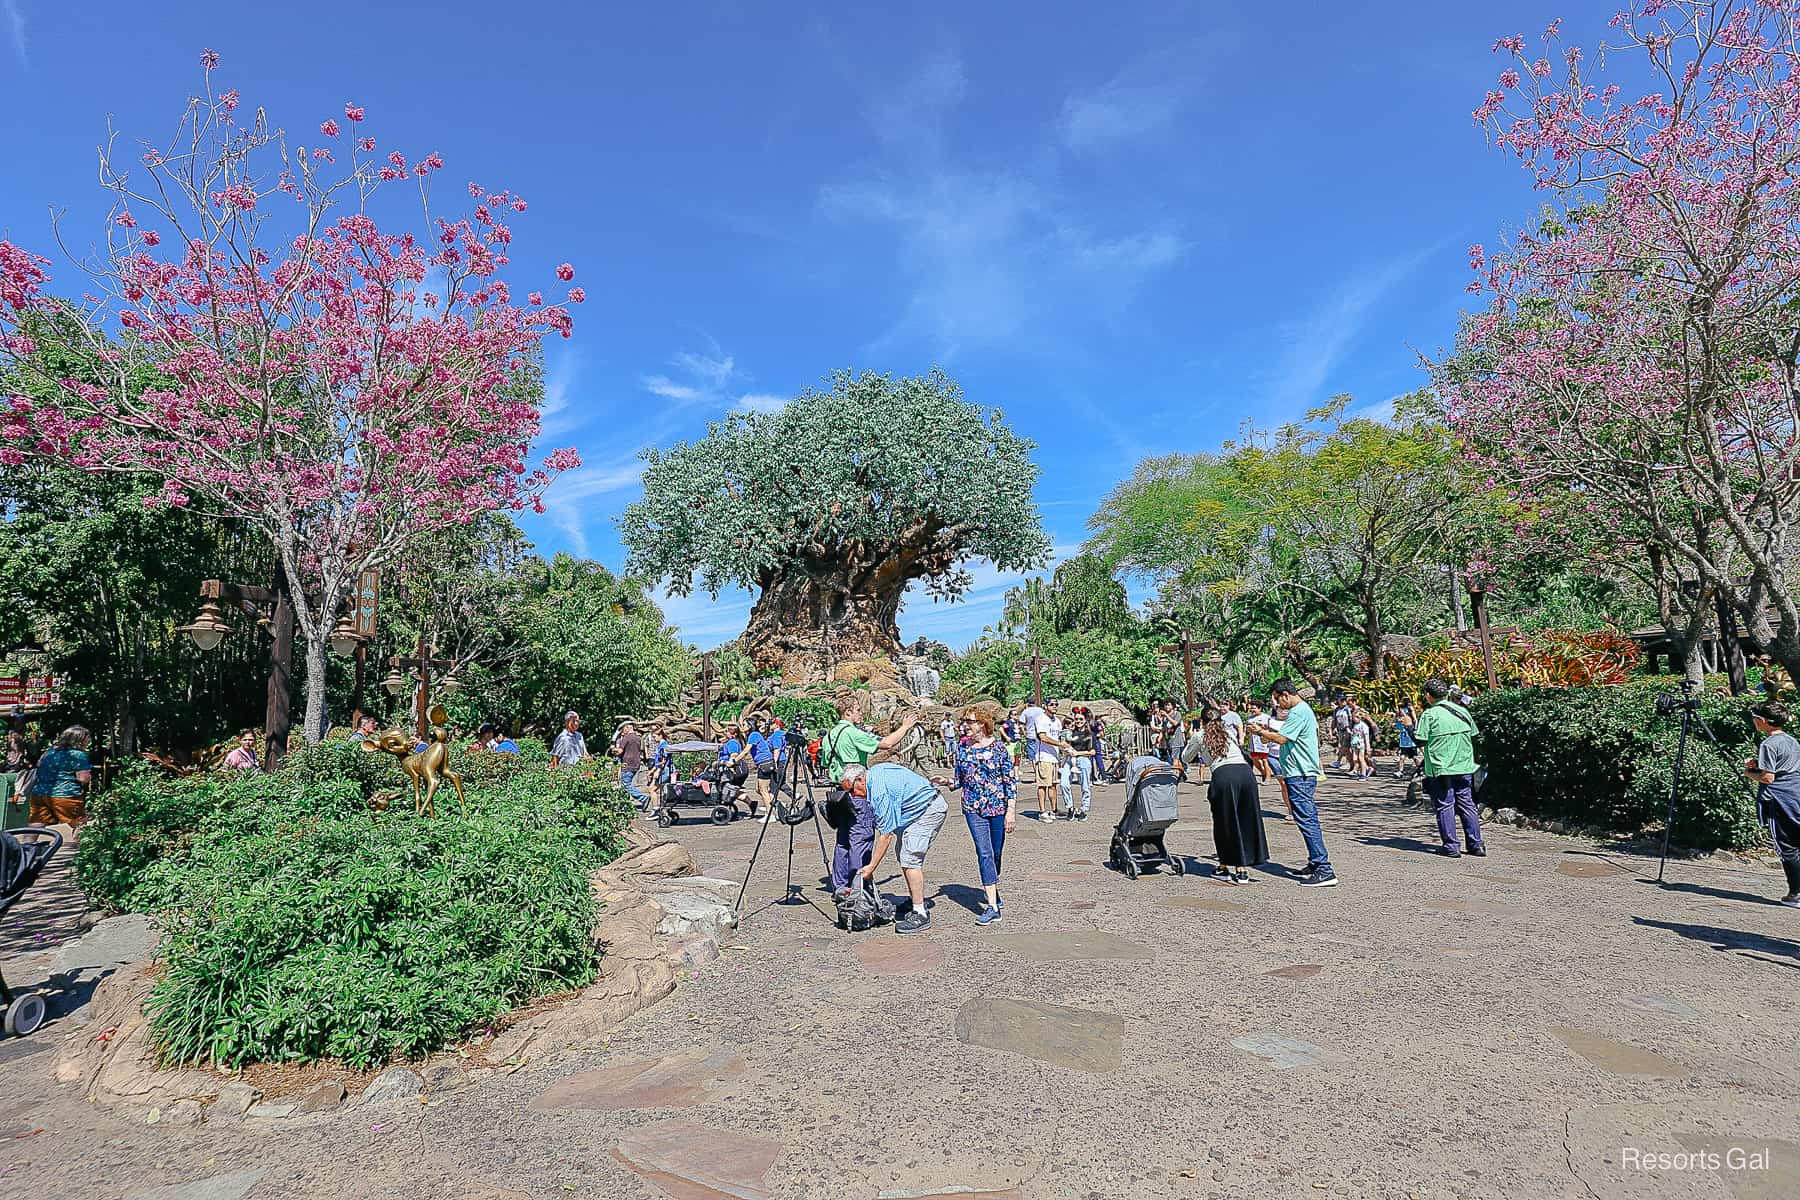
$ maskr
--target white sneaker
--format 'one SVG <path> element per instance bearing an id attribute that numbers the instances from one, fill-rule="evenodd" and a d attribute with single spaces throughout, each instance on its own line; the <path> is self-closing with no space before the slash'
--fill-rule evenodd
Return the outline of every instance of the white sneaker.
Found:
<path id="1" fill-rule="evenodd" d="M 1054 822 L 1057 818 L 1053 812 L 1041 812 L 1038 819 L 1043 822 Z"/>

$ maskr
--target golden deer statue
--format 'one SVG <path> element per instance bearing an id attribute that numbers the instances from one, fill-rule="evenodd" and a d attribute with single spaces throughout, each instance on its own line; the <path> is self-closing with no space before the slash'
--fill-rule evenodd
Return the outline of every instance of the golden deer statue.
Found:
<path id="1" fill-rule="evenodd" d="M 448 747 L 447 713 L 440 704 L 428 713 L 431 726 L 428 741 L 422 750 L 414 751 L 415 741 L 410 731 L 389 729 L 360 744 L 366 752 L 384 752 L 394 755 L 411 780 L 416 815 L 436 816 L 434 798 L 442 779 L 448 779 L 455 789 L 463 817 L 468 815 L 460 775 L 447 769 Z"/>

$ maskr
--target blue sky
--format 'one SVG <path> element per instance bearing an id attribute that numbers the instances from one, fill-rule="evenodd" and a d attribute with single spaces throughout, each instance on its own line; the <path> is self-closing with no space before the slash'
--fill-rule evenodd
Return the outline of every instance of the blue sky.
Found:
<path id="1" fill-rule="evenodd" d="M 1592 42 L 1610 8 L 1570 13 L 1539 3 L 1389 3 L 1373 21 L 1351 5 L 997 3 L 956 7 L 705 3 L 500 6 L 387 2 L 313 8 L 0 0 L 0 236 L 48 249 L 51 207 L 65 208 L 76 246 L 99 231 L 93 155 L 110 115 L 128 136 L 164 137 L 199 78 L 198 50 L 220 51 L 219 82 L 304 133 L 354 100 L 383 144 L 444 154 L 447 180 L 513 188 L 532 203 L 516 227 L 513 279 L 547 281 L 555 262 L 573 260 L 588 294 L 572 341 L 551 346 L 549 443 L 578 445 L 586 465 L 554 488 L 549 516 L 526 523 L 538 545 L 623 562 L 613 518 L 637 494 L 637 449 L 694 437 L 734 406 L 771 406 L 842 365 L 914 374 L 939 363 L 1039 445 L 1039 505 L 1060 554 L 1073 552 L 1100 497 L 1144 455 L 1214 448 L 1247 420 L 1276 424 L 1341 391 L 1375 408 L 1422 383 L 1416 355 L 1445 345 L 1465 300 L 1466 248 L 1530 217 L 1542 203 L 1512 159 L 1490 150 L 1468 116 L 1502 65 L 1488 50 L 1499 34 L 1535 35 L 1558 14 L 1575 42 Z M 993 621 L 1009 578 L 976 563 L 977 589 L 960 605 L 909 600 L 900 627 L 962 646 Z M 665 605 L 689 640 L 709 647 L 740 632 L 749 598 L 699 596 Z"/>

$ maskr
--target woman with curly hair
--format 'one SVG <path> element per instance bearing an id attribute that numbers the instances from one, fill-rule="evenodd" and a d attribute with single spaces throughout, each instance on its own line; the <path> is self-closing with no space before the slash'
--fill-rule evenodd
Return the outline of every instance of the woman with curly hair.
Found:
<path id="1" fill-rule="evenodd" d="M 1219 875 L 1235 883 L 1249 883 L 1248 868 L 1268 861 L 1268 849 L 1262 821 L 1256 774 L 1242 748 L 1240 726 L 1225 722 L 1220 708 L 1209 705 L 1200 733 L 1213 769 L 1208 789 Z"/>
<path id="2" fill-rule="evenodd" d="M 995 720 L 989 711 L 973 705 L 962 712 L 959 724 L 963 735 L 954 763 L 955 781 L 933 780 L 941 785 L 961 789 L 963 811 L 977 850 L 980 876 L 986 903 L 976 922 L 985 926 L 1001 919 L 1001 901 L 997 892 L 1005 837 L 1015 828 L 1017 789 L 1013 758 L 1006 743 L 995 737 Z"/>

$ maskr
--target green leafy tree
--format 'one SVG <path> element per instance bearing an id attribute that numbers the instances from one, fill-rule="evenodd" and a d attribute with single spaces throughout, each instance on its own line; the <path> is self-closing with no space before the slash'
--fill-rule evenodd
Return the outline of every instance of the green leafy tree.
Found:
<path id="1" fill-rule="evenodd" d="M 1136 623 L 1125 588 L 1104 560 L 1092 554 L 1079 554 L 1058 565 L 1048 580 L 1036 576 L 1009 590 L 1004 598 L 1001 626 L 1003 633 L 1028 632 L 1034 628 L 1063 634 L 1079 630 L 1129 633 Z"/>
<path id="2" fill-rule="evenodd" d="M 457 702 L 469 721 L 492 714 L 546 731 L 556 729 L 565 710 L 579 711 L 591 730 L 609 732 L 613 720 L 674 702 L 693 671 L 692 659 L 640 582 L 618 577 L 598 563 L 561 554 L 548 561 L 526 557 L 506 579 L 511 594 L 500 598 L 488 628 L 477 635 L 493 652 L 476 656 L 468 671 L 468 685 Z"/>
<path id="3" fill-rule="evenodd" d="M 1305 610 L 1295 634 L 1329 631 L 1353 638 L 1366 656 L 1370 672 L 1380 675 L 1386 640 L 1402 610 L 1418 602 L 1421 567 L 1434 561 L 1451 511 L 1465 500 L 1454 444 L 1442 427 L 1410 422 L 1399 426 L 1345 416 L 1350 397 L 1340 395 L 1301 424 L 1249 436 L 1215 456 L 1177 456 L 1145 461 L 1133 478 L 1113 491 L 1091 522 L 1090 550 L 1110 565 L 1155 578 L 1174 607 L 1197 595 L 1222 603 L 1226 629 L 1238 623 L 1232 607 L 1243 598 L 1285 591 L 1300 599 Z"/>
<path id="4" fill-rule="evenodd" d="M 644 496 L 626 509 L 621 521 L 629 573 L 686 594 L 697 584 L 714 596 L 727 585 L 753 589 L 759 594 L 740 644 L 760 668 L 797 680 L 817 679 L 836 660 L 899 651 L 897 616 L 908 585 L 922 579 L 936 598 L 955 598 L 973 582 L 962 562 L 985 557 L 1003 569 L 1029 569 L 1044 562 L 1049 547 L 1031 494 L 1038 472 L 1030 456 L 1033 444 L 1006 427 L 1001 415 L 966 401 L 954 380 L 936 370 L 918 378 L 838 371 L 826 391 L 806 390 L 777 412 L 733 414 L 697 442 L 645 451 Z"/>

